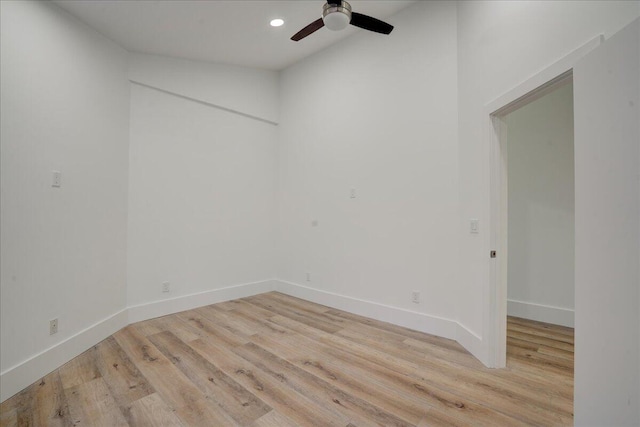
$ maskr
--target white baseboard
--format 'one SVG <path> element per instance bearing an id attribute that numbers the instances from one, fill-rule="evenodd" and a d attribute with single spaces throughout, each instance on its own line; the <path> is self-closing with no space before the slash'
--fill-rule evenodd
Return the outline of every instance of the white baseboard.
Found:
<path id="1" fill-rule="evenodd" d="M 477 335 L 461 324 L 456 322 L 457 327 L 455 340 L 463 347 L 486 366 L 490 366 L 488 358 L 486 356 L 487 351 L 486 346 L 481 337 Z"/>
<path id="2" fill-rule="evenodd" d="M 277 285 L 277 280 L 266 280 L 258 282 L 237 285 L 169 299 L 152 302 L 129 307 L 129 323 L 133 323 L 192 309 L 212 304 L 250 296 L 275 290 Z"/>
<path id="3" fill-rule="evenodd" d="M 507 311 L 508 315 L 533 320 L 559 325 L 570 327 L 574 328 L 574 310 L 570 309 L 551 306 L 532 303 L 514 300 L 507 300 Z"/>
<path id="4" fill-rule="evenodd" d="M 309 301 L 363 316 L 405 327 L 415 330 L 451 339 L 456 339 L 457 322 L 451 320 L 386 305 L 382 304 L 306 287 L 295 283 L 279 280 L 276 290 L 283 293 Z"/>
<path id="5" fill-rule="evenodd" d="M 51 372 L 127 325 L 128 321 L 127 310 L 125 309 L 79 332 L 72 336 L 13 367 L 9 368 L 0 374 L 0 401 L 2 402 Z"/>

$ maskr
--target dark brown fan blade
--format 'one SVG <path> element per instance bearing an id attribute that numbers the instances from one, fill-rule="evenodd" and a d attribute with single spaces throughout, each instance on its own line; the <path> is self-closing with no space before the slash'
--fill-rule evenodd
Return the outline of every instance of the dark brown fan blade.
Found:
<path id="1" fill-rule="evenodd" d="M 379 33 L 386 34 L 390 34 L 394 27 L 391 25 L 375 18 L 355 12 L 352 12 L 352 16 L 350 24 L 367 30 Z"/>
<path id="2" fill-rule="evenodd" d="M 318 30 L 324 26 L 323 18 L 320 18 L 310 24 L 291 37 L 291 40 L 298 41 L 304 38 Z"/>

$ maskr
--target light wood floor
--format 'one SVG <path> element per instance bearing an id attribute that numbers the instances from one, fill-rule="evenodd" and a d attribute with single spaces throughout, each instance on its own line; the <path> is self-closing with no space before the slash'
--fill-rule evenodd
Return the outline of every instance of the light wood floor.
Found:
<path id="1" fill-rule="evenodd" d="M 499 370 L 486 369 L 454 341 L 424 334 L 275 293 L 270 293 L 209 306 L 128 326 L 0 405 L 1 426 L 63 426 L 281 426 L 433 426 L 476 425 L 499 426 L 536 425 L 546 426 L 573 424 L 573 329 L 511 318 L 508 323 L 508 368 Z"/>

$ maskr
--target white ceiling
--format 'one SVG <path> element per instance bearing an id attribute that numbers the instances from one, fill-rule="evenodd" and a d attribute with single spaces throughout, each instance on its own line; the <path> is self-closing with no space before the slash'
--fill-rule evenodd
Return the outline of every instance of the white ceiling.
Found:
<path id="1" fill-rule="evenodd" d="M 359 31 L 365 31 L 352 26 L 340 32 L 332 32 L 324 28 L 299 42 L 292 42 L 289 37 L 322 15 L 323 0 L 298 0 L 280 1 L 258 0 L 208 0 L 149 0 L 145 1 L 89 0 L 54 0 L 57 4 L 129 51 L 170 56 L 188 59 L 232 64 L 274 70 L 283 69 L 299 60 Z M 353 0 L 351 4 L 354 11 L 385 20 L 400 10 L 415 2 L 400 0 L 381 1 Z M 282 27 L 274 28 L 269 25 L 270 20 L 278 16 L 286 21 Z M 373 42 L 378 37 L 393 37 L 368 32 Z M 393 25 L 393 20 L 387 20 Z"/>

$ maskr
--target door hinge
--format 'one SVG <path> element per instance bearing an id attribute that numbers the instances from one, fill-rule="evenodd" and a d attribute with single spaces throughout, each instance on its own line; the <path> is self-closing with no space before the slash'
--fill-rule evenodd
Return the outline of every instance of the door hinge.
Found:
<path id="1" fill-rule="evenodd" d="M 490 252 L 490 258 L 496 258 L 497 254 L 498 253 L 494 250 L 493 250 L 491 251 Z"/>

